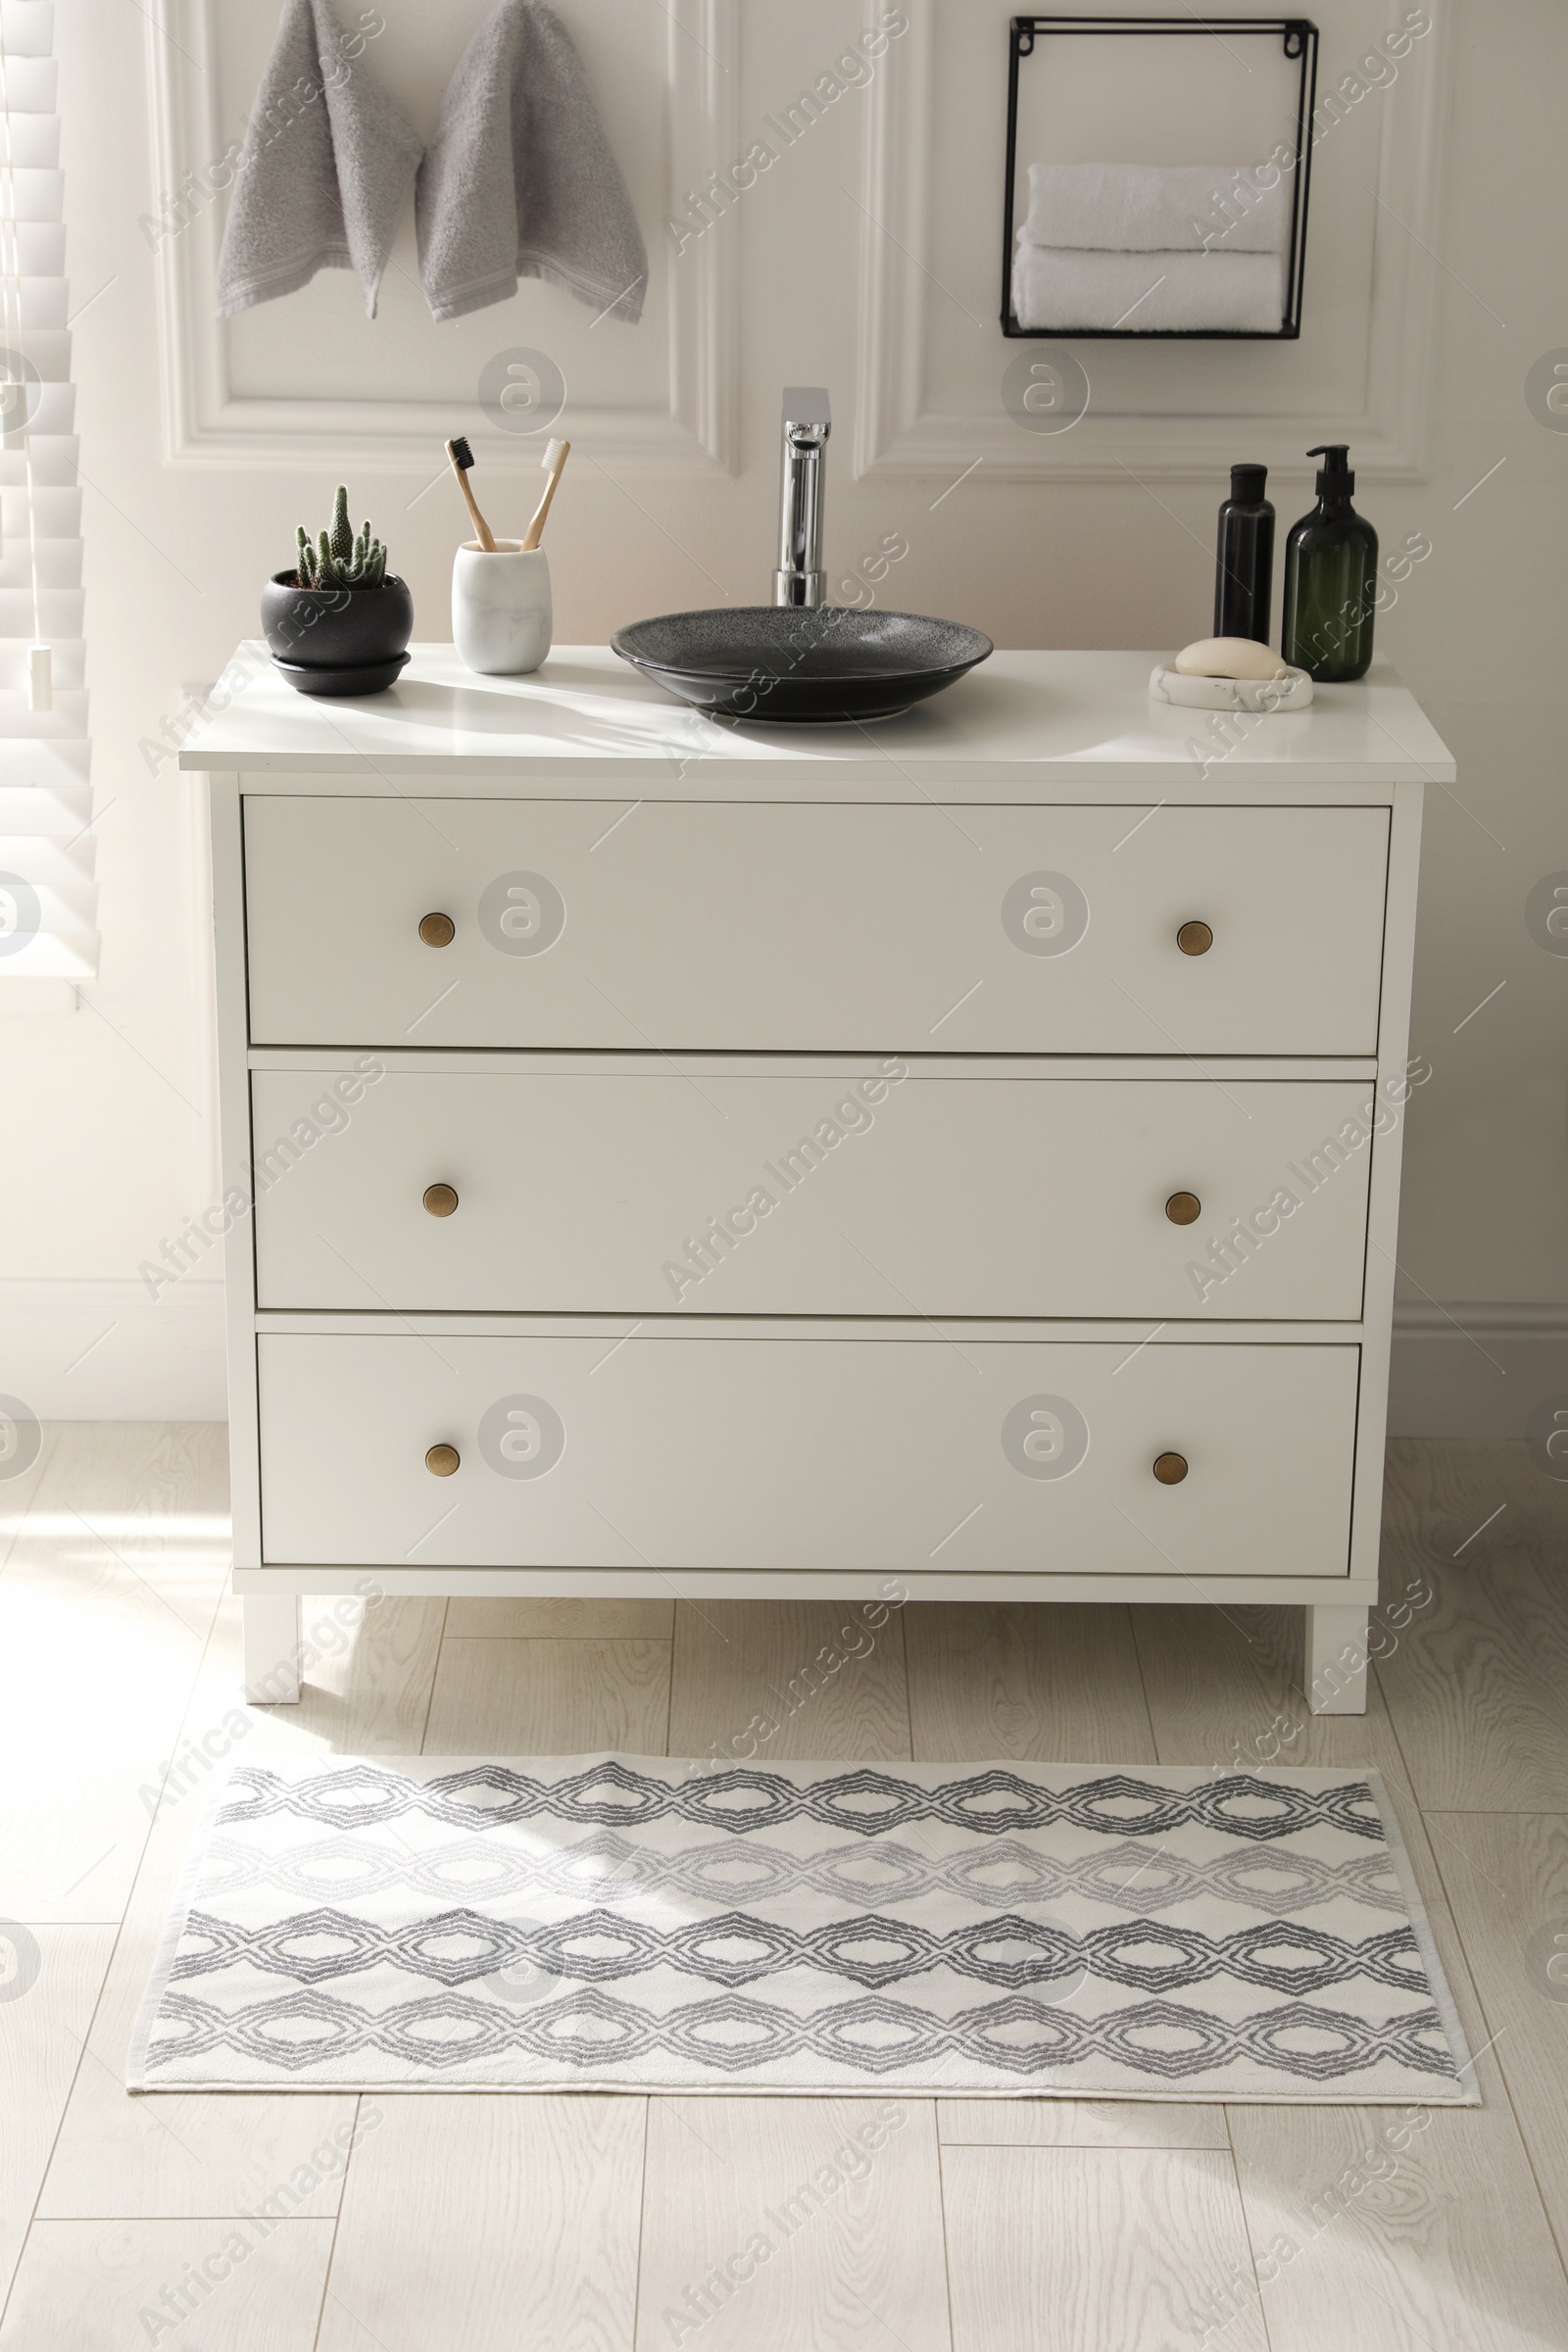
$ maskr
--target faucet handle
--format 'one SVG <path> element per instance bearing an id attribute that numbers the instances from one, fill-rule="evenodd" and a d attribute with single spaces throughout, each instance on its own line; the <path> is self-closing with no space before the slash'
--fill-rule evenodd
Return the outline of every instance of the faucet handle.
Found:
<path id="1" fill-rule="evenodd" d="M 782 424 L 786 436 L 804 441 L 819 442 L 827 440 L 831 427 L 831 410 L 828 389 L 818 386 L 787 386 L 782 393 Z"/>

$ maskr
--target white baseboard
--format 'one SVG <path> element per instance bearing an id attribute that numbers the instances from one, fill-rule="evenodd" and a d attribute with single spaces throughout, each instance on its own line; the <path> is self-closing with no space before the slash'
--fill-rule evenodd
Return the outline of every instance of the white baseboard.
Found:
<path id="1" fill-rule="evenodd" d="M 139 1280 L 0 1280 L 0 1392 L 17 1396 L 42 1419 L 225 1419 L 222 1283 L 190 1278 L 150 1298 Z M 1519 1438 L 1535 1403 L 1557 1389 L 1568 1395 L 1568 1304 L 1417 1302 L 1396 1308 L 1389 1427 L 1391 1435 L 1494 1442 Z"/>
<path id="2" fill-rule="evenodd" d="M 1520 1440 L 1534 1407 L 1548 1394 L 1568 1395 L 1568 1303 L 1479 1302 L 1443 1304 L 1422 1300 L 1396 1303 L 1389 1415 L 1389 1435 L 1491 1443 Z"/>
<path id="3" fill-rule="evenodd" d="M 41 1420 L 222 1420 L 226 1418 L 222 1283 L 190 1277 L 151 1298 L 141 1280 L 0 1279 L 0 1392 L 18 1398 Z"/>

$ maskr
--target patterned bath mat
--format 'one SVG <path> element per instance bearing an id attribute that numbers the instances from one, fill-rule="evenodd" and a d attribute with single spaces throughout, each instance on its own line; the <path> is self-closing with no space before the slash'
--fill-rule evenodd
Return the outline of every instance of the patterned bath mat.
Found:
<path id="1" fill-rule="evenodd" d="M 1478 2103 L 1467 2049 L 1378 1775 L 1317 1769 L 1257 1775 L 1149 1767 L 787 1764 L 734 1768 L 639 1757 L 366 1760 L 314 1757 L 234 1765 L 198 1838 L 137 2024 L 128 2076 L 133 2089 L 474 2088 L 1004 2094 L 1277 2101 Z"/>

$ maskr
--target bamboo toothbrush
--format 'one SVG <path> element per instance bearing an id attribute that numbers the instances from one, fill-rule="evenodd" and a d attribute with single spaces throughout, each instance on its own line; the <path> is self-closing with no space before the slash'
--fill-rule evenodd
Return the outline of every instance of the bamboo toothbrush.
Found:
<path id="1" fill-rule="evenodd" d="M 528 525 L 521 543 L 522 551 L 532 551 L 538 548 L 554 495 L 569 453 L 570 442 L 553 438 L 547 446 L 541 463 L 549 477 L 541 501 Z"/>
<path id="2" fill-rule="evenodd" d="M 466 436 L 460 435 L 448 440 L 445 447 L 469 513 L 481 547 L 485 553 L 497 553 L 497 544 L 488 524 L 479 509 L 467 479 L 467 471 L 475 463 L 470 444 Z"/>

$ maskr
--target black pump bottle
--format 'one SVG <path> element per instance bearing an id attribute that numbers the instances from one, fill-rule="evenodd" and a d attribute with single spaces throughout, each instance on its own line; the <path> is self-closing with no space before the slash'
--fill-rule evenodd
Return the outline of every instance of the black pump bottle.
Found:
<path id="1" fill-rule="evenodd" d="M 1316 476 L 1317 506 L 1292 526 L 1286 540 L 1281 652 L 1285 661 L 1305 670 L 1317 682 L 1347 682 L 1363 676 L 1372 659 L 1378 554 L 1377 532 L 1350 505 L 1355 476 L 1348 466 L 1348 445 L 1326 445 L 1307 453 L 1325 460 Z"/>
<path id="2" fill-rule="evenodd" d="M 1275 511 L 1264 495 L 1266 466 L 1244 463 L 1231 467 L 1231 496 L 1219 509 L 1213 635 L 1253 639 L 1266 645 L 1269 639 Z"/>

